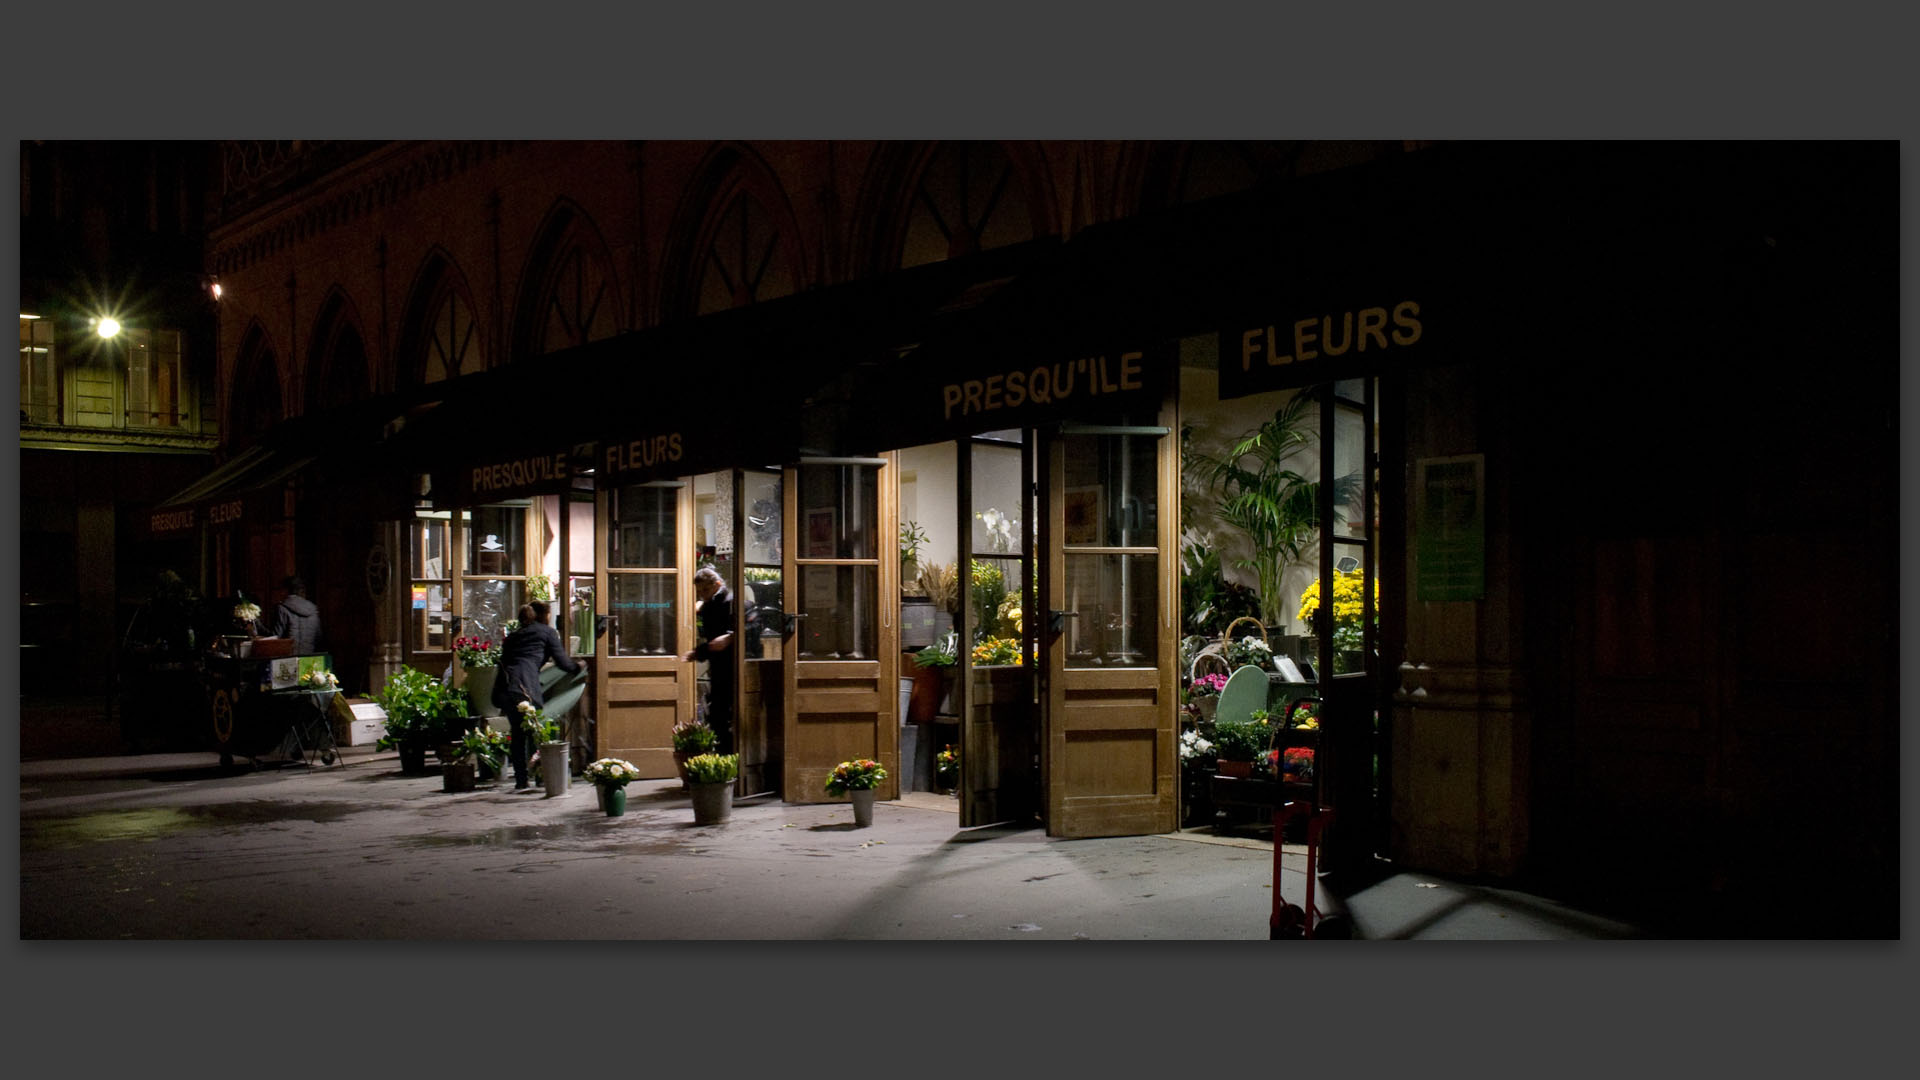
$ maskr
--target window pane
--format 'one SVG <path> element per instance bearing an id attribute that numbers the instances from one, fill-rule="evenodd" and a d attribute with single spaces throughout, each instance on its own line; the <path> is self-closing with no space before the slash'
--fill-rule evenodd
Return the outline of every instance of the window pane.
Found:
<path id="1" fill-rule="evenodd" d="M 415 579 L 411 584 L 409 609 L 413 647 L 417 651 L 447 651 L 451 649 L 450 598 L 448 582 Z"/>
<path id="2" fill-rule="evenodd" d="M 764 639 L 779 639 L 784 627 L 782 572 L 778 567 L 747 567 L 743 572 L 744 606 L 747 622 L 746 658 L 759 658 L 767 654 L 778 655 L 777 644 L 770 649 L 766 647 Z"/>
<path id="3" fill-rule="evenodd" d="M 1157 436 L 1091 435 L 1072 435 L 1065 439 L 1065 542 L 1070 546 L 1157 547 Z"/>
<path id="4" fill-rule="evenodd" d="M 589 656 L 595 653 L 594 622 L 594 577 L 588 575 L 569 577 L 565 594 L 567 600 L 563 624 L 559 629 L 565 638 L 570 656 Z"/>
<path id="5" fill-rule="evenodd" d="M 468 565 L 473 575 L 520 575 L 525 573 L 525 511 L 523 507 L 505 506 L 486 506 L 473 509 L 468 537 Z"/>
<path id="6" fill-rule="evenodd" d="M 612 523 L 608 538 L 610 568 L 667 568 L 675 566 L 677 489 L 665 487 L 631 486 L 614 490 L 610 495 L 610 515 Z"/>
<path id="7" fill-rule="evenodd" d="M 799 558 L 876 558 L 878 549 L 874 539 L 877 526 L 877 467 L 868 465 L 803 465 L 799 469 L 801 527 Z"/>
<path id="8" fill-rule="evenodd" d="M 413 526 L 413 539 L 410 556 L 410 572 L 415 578 L 434 579 L 446 579 L 452 576 L 446 560 L 448 527 L 447 521 L 429 520 L 416 520 Z"/>
<path id="9" fill-rule="evenodd" d="M 971 446 L 974 518 L 972 526 L 972 550 L 980 554 L 1020 554 L 1022 550 L 1024 492 L 1028 486 L 1022 482 L 1021 469 L 1022 456 L 1019 446 L 984 445 L 976 443 Z"/>
<path id="10" fill-rule="evenodd" d="M 1079 614 L 1064 621 L 1068 665 L 1076 667 L 1148 667 L 1156 663 L 1158 618 L 1156 556 L 1148 554 L 1068 554 L 1066 558 L 1066 608 Z"/>
<path id="11" fill-rule="evenodd" d="M 878 567 L 872 566 L 808 566 L 799 568 L 802 592 L 799 602 L 806 617 L 798 632 L 800 656 L 805 660 L 866 659 L 875 657 L 876 611 Z"/>
<path id="12" fill-rule="evenodd" d="M 782 507 L 782 477 L 776 473 L 747 472 L 744 477 L 745 525 L 745 561 L 747 565 L 777 565 L 781 563 Z"/>
<path id="13" fill-rule="evenodd" d="M 967 597 L 972 609 L 976 642 L 991 638 L 1021 638 L 1026 591 L 1021 581 L 1022 561 L 1018 558 L 1000 558 L 976 556 L 969 576 Z"/>
<path id="14" fill-rule="evenodd" d="M 506 622 L 517 618 L 518 609 L 524 602 L 524 587 L 521 581 L 489 579 L 467 580 L 463 585 L 462 635 L 484 637 L 496 642 L 504 640 Z"/>
<path id="15" fill-rule="evenodd" d="M 607 639 L 611 655 L 624 656 L 664 655 L 674 651 L 674 633 L 677 622 L 675 591 L 677 575 L 669 573 L 640 573 L 609 575 L 611 625 Z"/>
<path id="16" fill-rule="evenodd" d="M 569 503 L 569 524 L 570 532 L 568 560 L 568 569 L 575 572 L 586 572 L 595 569 L 595 507 L 591 495 L 581 498 L 575 495 Z"/>

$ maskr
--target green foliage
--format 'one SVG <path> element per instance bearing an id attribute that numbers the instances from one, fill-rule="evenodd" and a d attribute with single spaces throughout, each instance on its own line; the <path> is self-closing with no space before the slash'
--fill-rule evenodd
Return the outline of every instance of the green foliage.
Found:
<path id="1" fill-rule="evenodd" d="M 1183 547 L 1182 610 L 1186 627 L 1193 634 L 1210 637 L 1221 632 L 1236 618 L 1258 615 L 1260 597 L 1256 591 L 1225 579 L 1218 551 L 1203 544 L 1193 543 Z"/>
<path id="2" fill-rule="evenodd" d="M 1221 719 L 1214 724 L 1211 738 L 1217 757 L 1222 760 L 1252 762 L 1270 741 L 1270 728 L 1265 724 L 1250 718 L 1246 719 Z"/>
<path id="3" fill-rule="evenodd" d="M 1254 556 L 1235 564 L 1257 572 L 1263 622 L 1279 626 L 1286 615 L 1278 585 L 1285 566 L 1300 560 L 1302 550 L 1319 528 L 1318 510 L 1319 486 L 1291 467 L 1316 434 L 1306 426 L 1316 395 L 1301 391 L 1276 410 L 1272 418 L 1238 437 L 1224 455 L 1213 455 L 1195 451 L 1190 455 L 1197 474 L 1217 501 L 1215 516 L 1247 537 Z M 1336 508 L 1347 507 L 1357 499 L 1361 481 L 1357 473 L 1338 478 L 1333 498 Z"/>
<path id="4" fill-rule="evenodd" d="M 904 577 L 906 569 L 917 561 L 918 552 L 921 546 L 929 542 L 930 538 L 916 521 L 904 520 L 899 523 L 899 539 L 900 559 Z"/>
<path id="5" fill-rule="evenodd" d="M 376 743 L 380 750 L 392 749 L 404 743 L 431 744 L 458 741 L 469 713 L 465 692 L 445 687 L 436 679 L 414 668 L 404 668 L 391 676 L 376 699 L 386 714 L 386 734 Z"/>
<path id="6" fill-rule="evenodd" d="M 712 750 L 715 745 L 717 737 L 712 728 L 703 720 L 694 719 L 680 722 L 672 728 L 672 747 L 675 753 L 703 754 Z"/>
<path id="7" fill-rule="evenodd" d="M 959 649 L 957 631 L 949 630 L 940 640 L 922 649 L 914 655 L 916 664 L 922 667 L 950 667 L 956 665 Z"/>
<path id="8" fill-rule="evenodd" d="M 456 744 L 456 759 L 485 764 L 489 769 L 499 772 L 509 750 L 508 736 L 484 724 L 464 731 Z"/>
<path id="9" fill-rule="evenodd" d="M 974 608 L 976 634 L 983 638 L 995 636 L 998 632 L 1000 623 L 999 608 L 1007 593 L 1003 571 L 996 562 L 973 561 L 971 565 L 969 595 Z"/>
<path id="10" fill-rule="evenodd" d="M 686 763 L 690 781 L 696 783 L 711 783 L 732 781 L 738 776 L 738 754 L 724 754 L 704 753 L 689 758 Z"/>

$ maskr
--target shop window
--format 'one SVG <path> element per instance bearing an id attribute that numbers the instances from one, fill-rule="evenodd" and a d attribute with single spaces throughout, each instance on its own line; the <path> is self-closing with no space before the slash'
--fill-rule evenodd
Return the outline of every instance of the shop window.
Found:
<path id="1" fill-rule="evenodd" d="M 454 613 L 452 589 L 456 568 L 452 563 L 450 512 L 442 512 L 417 515 L 411 526 L 410 547 L 410 591 L 409 616 L 411 645 L 416 652 L 445 652 L 451 650 L 451 619 Z"/>
<path id="2" fill-rule="evenodd" d="M 520 503 L 477 507 L 468 512 L 470 518 L 464 532 L 466 567 L 461 586 L 460 609 L 463 633 L 483 635 L 497 641 L 503 640 L 507 623 L 516 620 L 525 595 L 525 580 L 529 546 L 528 505 Z"/>
<path id="3" fill-rule="evenodd" d="M 607 582 L 611 622 L 608 648 L 613 656 L 668 655 L 676 650 L 678 579 L 677 554 L 679 487 L 675 485 L 634 485 L 610 491 Z"/>
<path id="4" fill-rule="evenodd" d="M 1157 565 L 1157 448 L 1153 438 L 1129 435 L 1072 435 L 1064 440 L 1065 479 L 1063 532 L 1067 609 L 1081 613 L 1064 626 L 1068 661 L 1071 666 L 1146 667 L 1156 663 L 1158 618 Z"/>
<path id="5" fill-rule="evenodd" d="M 800 593 L 790 602 L 807 616 L 799 634 L 799 656 L 803 659 L 870 659 L 876 656 L 879 564 L 875 534 L 878 520 L 877 468 L 867 465 L 802 465 L 798 471 L 798 544 L 796 566 Z M 885 546 L 889 556 L 897 555 L 895 543 Z"/>

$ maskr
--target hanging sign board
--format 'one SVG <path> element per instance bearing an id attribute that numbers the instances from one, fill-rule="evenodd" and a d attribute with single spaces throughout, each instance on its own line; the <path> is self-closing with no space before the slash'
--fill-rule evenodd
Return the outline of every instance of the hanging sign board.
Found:
<path id="1" fill-rule="evenodd" d="M 593 459 L 593 445 L 580 443 L 569 450 L 558 450 L 516 455 L 508 458 L 485 460 L 468 459 L 462 462 L 434 468 L 431 491 L 435 504 L 441 506 L 472 506 L 531 496 L 563 492 L 569 488 L 575 475 Z"/>

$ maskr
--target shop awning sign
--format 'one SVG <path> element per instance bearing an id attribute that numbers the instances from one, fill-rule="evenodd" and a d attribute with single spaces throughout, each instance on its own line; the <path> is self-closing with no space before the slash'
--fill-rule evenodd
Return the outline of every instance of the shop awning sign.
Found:
<path id="1" fill-rule="evenodd" d="M 1246 320 L 1221 329 L 1218 350 L 1219 398 L 1225 399 L 1375 374 L 1399 365 L 1427 347 L 1432 307 L 1421 298 L 1412 296 L 1312 311 L 1293 311 L 1263 320 Z"/>

